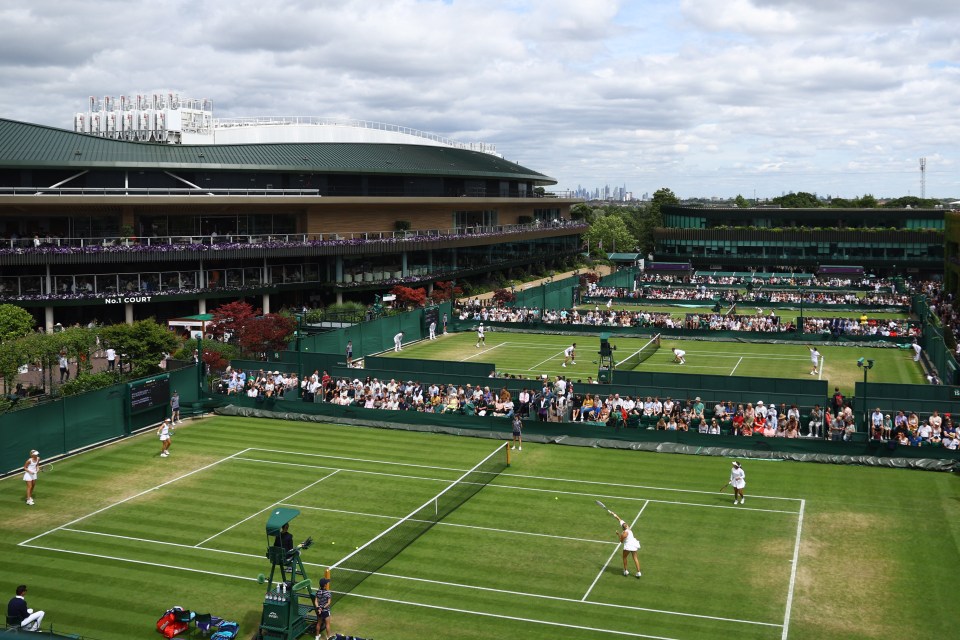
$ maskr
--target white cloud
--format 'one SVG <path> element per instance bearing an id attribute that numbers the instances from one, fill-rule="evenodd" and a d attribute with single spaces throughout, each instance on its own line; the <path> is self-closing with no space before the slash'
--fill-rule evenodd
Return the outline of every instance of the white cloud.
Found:
<path id="1" fill-rule="evenodd" d="M 668 186 L 681 195 L 733 195 L 756 188 L 759 196 L 794 190 L 895 196 L 918 191 L 917 157 L 928 157 L 928 194 L 960 197 L 960 177 L 956 177 L 960 132 L 951 108 L 960 101 L 960 40 L 955 32 L 960 4 L 938 1 L 788 0 L 622 0 L 376 0 L 155 2 L 94 0 L 83 4 L 37 0 L 0 9 L 6 37 L 0 39 L 1 116 L 67 127 L 88 96 L 168 90 L 213 100 L 217 115 L 318 115 L 385 121 L 462 139 L 493 142 L 507 158 L 558 178 L 560 188 L 625 184 L 637 194 Z"/>

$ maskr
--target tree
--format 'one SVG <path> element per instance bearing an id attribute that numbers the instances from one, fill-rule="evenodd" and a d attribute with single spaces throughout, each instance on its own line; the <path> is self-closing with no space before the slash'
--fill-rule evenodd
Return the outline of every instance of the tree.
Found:
<path id="1" fill-rule="evenodd" d="M 675 205 L 680 203 L 679 199 L 671 189 L 664 187 L 657 190 L 652 197 L 652 203 L 659 207 L 665 204 L 670 205 Z"/>
<path id="2" fill-rule="evenodd" d="M 877 199 L 871 194 L 864 194 L 863 196 L 855 199 L 854 203 L 856 207 L 861 208 L 878 208 Z"/>
<path id="3" fill-rule="evenodd" d="M 174 353 L 180 347 L 180 340 L 166 327 L 159 324 L 152 319 L 136 321 L 131 325 L 121 324 L 104 327 L 100 330 L 102 340 L 105 345 L 114 348 L 121 356 L 121 362 L 129 365 L 133 376 L 136 377 L 158 373 L 160 369 L 159 364 L 166 354 Z"/>
<path id="4" fill-rule="evenodd" d="M 741 194 L 738 194 L 734 200 L 734 204 L 739 208 L 749 208 L 750 204 Z"/>
<path id="5" fill-rule="evenodd" d="M 264 353 L 286 349 L 296 327 L 296 321 L 289 317 L 279 314 L 272 313 L 248 319 L 239 330 L 238 342 L 242 350 L 251 353 Z"/>
<path id="6" fill-rule="evenodd" d="M 461 288 L 456 286 L 450 281 L 438 281 L 434 283 L 434 289 L 430 296 L 433 301 L 437 303 L 446 301 L 463 295 L 463 292 Z"/>
<path id="7" fill-rule="evenodd" d="M 603 254 L 617 250 L 624 251 L 633 251 L 636 246 L 636 238 L 630 233 L 624 220 L 618 216 L 609 215 L 597 219 L 583 236 L 588 244 L 588 250 L 592 253 Z"/>
<path id="8" fill-rule="evenodd" d="M 585 222 L 589 224 L 592 223 L 596 216 L 595 209 L 584 203 L 579 203 L 572 206 L 570 211 L 571 219 Z"/>
<path id="9" fill-rule="evenodd" d="M 497 306 L 502 306 L 509 303 L 512 303 L 516 298 L 515 294 L 510 290 L 503 288 L 498 288 L 493 295 L 493 299 L 497 304 Z"/>
<path id="10" fill-rule="evenodd" d="M 212 311 L 213 318 L 206 331 L 221 339 L 229 335 L 228 341 L 236 342 L 239 337 L 240 329 L 251 319 L 261 314 L 261 310 L 242 300 L 221 305 Z"/>
<path id="11" fill-rule="evenodd" d="M 772 203 L 777 204 L 784 208 L 820 208 L 822 204 L 815 195 L 807 192 L 798 192 L 776 197 L 771 200 Z"/>
<path id="12" fill-rule="evenodd" d="M 10 304 L 0 304 L 0 343 L 2 343 L 25 336 L 33 331 L 35 323 L 32 315 L 24 309 L 18 306 Z"/>
<path id="13" fill-rule="evenodd" d="M 425 305 L 426 299 L 426 292 L 424 288 L 411 288 L 400 285 L 396 285 L 391 289 L 390 293 L 396 296 L 396 304 L 400 306 L 408 306 L 421 307 Z"/>

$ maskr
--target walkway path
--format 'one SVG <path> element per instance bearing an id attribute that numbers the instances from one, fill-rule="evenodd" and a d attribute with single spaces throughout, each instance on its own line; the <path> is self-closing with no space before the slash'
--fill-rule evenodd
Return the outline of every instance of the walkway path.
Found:
<path id="1" fill-rule="evenodd" d="M 549 280 L 560 280 L 572 276 L 576 273 L 580 273 L 588 271 L 592 271 L 604 276 L 608 275 L 613 271 L 608 265 L 595 265 L 593 268 L 573 270 L 561 273 L 524 283 L 516 288 L 519 290 L 525 290 L 540 285 Z M 464 296 L 459 299 L 460 303 L 475 299 L 486 300 L 491 299 L 496 291 L 491 291 L 486 293 L 473 296 Z"/>

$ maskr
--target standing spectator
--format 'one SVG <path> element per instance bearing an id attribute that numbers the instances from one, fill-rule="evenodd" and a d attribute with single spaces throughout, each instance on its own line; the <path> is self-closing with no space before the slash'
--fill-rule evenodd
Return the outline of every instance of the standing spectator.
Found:
<path id="1" fill-rule="evenodd" d="M 404 332 L 400 330 L 394 337 L 394 352 L 398 352 L 402 350 L 402 343 Z"/>
<path id="2" fill-rule="evenodd" d="M 105 352 L 107 363 L 108 371 L 114 371 L 116 363 L 116 350 L 112 346 L 107 348 Z M 196 362 L 197 356 L 195 351 L 195 360 Z"/>
<path id="3" fill-rule="evenodd" d="M 69 380 L 70 375 L 69 368 L 69 364 L 68 359 L 65 352 L 61 351 L 59 355 L 58 359 L 60 374 L 60 383 L 62 384 L 65 380 Z"/>
<path id="4" fill-rule="evenodd" d="M 15 625 L 27 631 L 39 631 L 45 612 L 41 611 L 34 612 L 34 610 L 28 607 L 24 595 L 27 590 L 27 585 L 19 585 L 16 589 L 16 596 L 9 601 L 7 612 L 7 625 Z"/>
<path id="5" fill-rule="evenodd" d="M 921 358 L 922 348 L 916 339 L 914 339 L 911 346 L 915 354 L 914 358 L 914 362 L 919 362 Z"/>
<path id="6" fill-rule="evenodd" d="M 835 387 L 835 391 L 832 400 L 832 406 L 834 414 L 842 413 L 845 403 L 844 395 L 840 392 L 839 387 Z"/>
<path id="7" fill-rule="evenodd" d="M 348 368 L 352 367 L 353 355 L 353 350 L 352 339 L 346 343 L 346 364 Z"/>
<path id="8" fill-rule="evenodd" d="M 174 390 L 170 400 L 171 412 L 171 417 L 172 423 L 177 424 L 182 423 L 180 416 L 180 399 L 178 391 Z"/>
<path id="9" fill-rule="evenodd" d="M 442 331 L 445 336 L 448 332 L 448 316 L 445 312 L 442 318 Z"/>

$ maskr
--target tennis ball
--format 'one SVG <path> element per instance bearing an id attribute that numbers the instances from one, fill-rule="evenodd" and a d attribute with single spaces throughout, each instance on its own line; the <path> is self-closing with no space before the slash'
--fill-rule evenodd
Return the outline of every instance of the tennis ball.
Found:
<path id="1" fill-rule="evenodd" d="M 559 499 L 556 495 L 554 499 L 557 500 Z"/>
<path id="2" fill-rule="evenodd" d="M 358 550 L 359 548 L 360 547 L 355 547 L 355 550 Z"/>
<path id="3" fill-rule="evenodd" d="M 335 545 L 335 542 L 332 541 L 331 544 L 334 545 Z"/>

